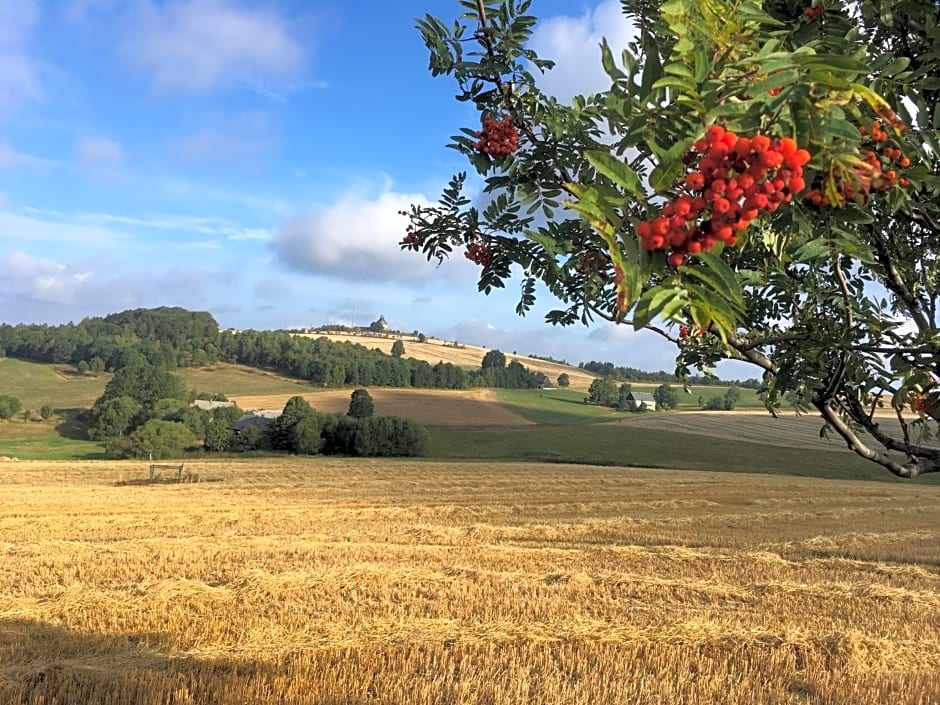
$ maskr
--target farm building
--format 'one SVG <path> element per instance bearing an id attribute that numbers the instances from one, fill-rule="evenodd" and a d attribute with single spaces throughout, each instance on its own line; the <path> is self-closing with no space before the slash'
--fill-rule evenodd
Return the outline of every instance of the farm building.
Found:
<path id="1" fill-rule="evenodd" d="M 234 407 L 236 402 L 230 401 L 219 401 L 211 400 L 197 399 L 193 401 L 192 406 L 208 411 L 214 410 L 219 408 Z"/>
<path id="2" fill-rule="evenodd" d="M 255 410 L 245 414 L 234 423 L 231 427 L 235 434 L 237 435 L 248 427 L 255 425 L 262 429 L 266 428 L 269 423 L 281 415 L 281 410 Z"/>
<path id="3" fill-rule="evenodd" d="M 631 391 L 627 398 L 628 406 L 629 410 L 634 411 L 650 411 L 656 409 L 656 403 L 652 394 L 645 392 L 633 392 Z"/>

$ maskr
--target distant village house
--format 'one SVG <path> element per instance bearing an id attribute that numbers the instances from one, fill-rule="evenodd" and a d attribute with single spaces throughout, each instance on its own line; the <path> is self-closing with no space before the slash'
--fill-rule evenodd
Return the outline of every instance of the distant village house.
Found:
<path id="1" fill-rule="evenodd" d="M 192 406 L 207 411 L 211 411 L 220 408 L 234 407 L 236 402 L 230 401 L 219 401 L 211 400 L 197 399 L 193 401 Z"/>
<path id="2" fill-rule="evenodd" d="M 656 407 L 656 403 L 653 394 L 645 392 L 631 392 L 627 397 L 628 407 L 630 411 L 653 411 Z"/>

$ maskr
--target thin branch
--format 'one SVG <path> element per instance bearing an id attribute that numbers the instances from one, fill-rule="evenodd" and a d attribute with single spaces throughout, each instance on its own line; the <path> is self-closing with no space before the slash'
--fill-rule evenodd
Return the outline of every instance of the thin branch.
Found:
<path id="1" fill-rule="evenodd" d="M 922 473 L 940 471 L 940 465 L 934 464 L 923 466 L 917 463 L 903 465 L 886 455 L 870 448 L 851 427 L 826 400 L 821 399 L 818 395 L 814 395 L 812 403 L 819 411 L 822 417 L 846 442 L 849 449 L 865 459 L 880 465 L 899 477 L 906 478 L 913 478 Z"/>
<path id="2" fill-rule="evenodd" d="M 800 334 L 798 335 L 785 335 L 771 336 L 750 341 L 743 344 L 740 348 L 735 348 L 741 351 L 754 349 L 768 345 L 776 345 L 781 343 L 806 341 L 811 337 L 807 334 Z"/>
<path id="3" fill-rule="evenodd" d="M 885 271 L 885 284 L 903 303 L 920 331 L 925 332 L 930 328 L 930 324 L 923 312 L 920 302 L 906 285 L 885 244 L 878 234 L 873 232 L 872 241 L 875 247 L 877 259 Z"/>
<path id="4" fill-rule="evenodd" d="M 896 416 L 901 427 L 905 445 L 907 449 L 908 456 L 913 457 L 910 434 L 908 425 L 903 417 L 902 411 L 900 407 L 895 407 Z M 868 417 L 871 422 L 873 415 Z"/>
<path id="5" fill-rule="evenodd" d="M 851 296 L 841 264 L 841 257 L 837 254 L 834 258 L 834 272 L 839 285 L 845 311 L 844 337 L 848 337 L 854 325 L 854 319 Z M 833 371 L 825 390 L 820 396 L 825 403 L 834 396 L 844 381 L 848 351 L 844 348 L 840 348 L 838 355 L 838 363 Z"/>
<path id="6" fill-rule="evenodd" d="M 727 340 L 730 346 L 741 355 L 743 359 L 775 375 L 779 372 L 779 366 L 766 356 L 751 348 L 747 341 L 732 333 L 727 335 Z"/>
<path id="7" fill-rule="evenodd" d="M 488 56 L 492 61 L 496 62 L 496 52 L 489 34 L 486 11 L 483 0 L 477 0 L 477 6 L 481 31 L 479 32 Z M 508 100 L 512 90 L 507 91 L 500 75 L 497 73 L 492 80 L 496 86 L 501 99 L 508 110 L 512 112 L 512 107 Z M 562 181 L 561 188 L 571 196 L 577 196 L 566 186 L 573 181 L 566 169 L 562 168 L 558 171 Z M 538 144 L 539 140 L 527 121 L 523 121 L 521 126 L 523 131 L 533 144 Z"/>
<path id="8" fill-rule="evenodd" d="M 850 417 L 864 428 L 866 432 L 887 450 L 904 453 L 912 457 L 914 456 L 935 461 L 940 461 L 940 448 L 935 448 L 914 444 L 909 441 L 905 443 L 884 432 L 878 423 L 867 415 L 858 400 L 852 397 L 847 396 L 839 401 Z"/>

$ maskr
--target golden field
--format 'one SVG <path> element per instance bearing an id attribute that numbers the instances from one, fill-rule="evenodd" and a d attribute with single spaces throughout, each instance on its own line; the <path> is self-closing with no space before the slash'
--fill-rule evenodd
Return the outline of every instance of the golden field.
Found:
<path id="1" fill-rule="evenodd" d="M 492 389 L 450 390 L 374 387 L 369 389 L 377 415 L 408 417 L 426 425 L 437 426 L 470 426 L 475 427 L 532 425 L 531 421 L 505 407 L 500 401 Z M 283 409 L 290 396 L 302 396 L 318 411 L 326 413 L 346 413 L 350 403 L 351 389 L 331 389 L 309 392 L 248 395 L 235 394 L 228 397 L 244 409 Z"/>
<path id="2" fill-rule="evenodd" d="M 840 482 L 790 477 L 573 466 L 281 458 L 190 463 L 191 484 L 126 484 L 147 474 L 145 462 L 23 462 L 0 465 L 0 704 L 404 704 L 789 703 L 940 703 L 940 487 L 897 483 Z"/>
<path id="3" fill-rule="evenodd" d="M 367 334 L 338 333 L 334 334 L 312 333 L 301 336 L 315 338 L 324 337 L 334 342 L 348 342 L 362 345 L 368 348 L 376 348 L 389 355 L 395 340 L 401 339 L 405 347 L 405 356 L 425 361 L 432 365 L 443 362 L 469 369 L 480 369 L 483 358 L 490 349 L 462 343 L 458 346 L 451 342 L 429 337 L 424 343 L 419 343 L 416 337 L 409 335 L 401 335 L 375 336 Z M 508 362 L 517 361 L 531 371 L 544 373 L 554 382 L 561 373 L 568 373 L 570 380 L 571 389 L 587 390 L 592 382 L 597 376 L 580 368 L 531 357 L 524 354 L 515 354 L 510 351 L 502 351 Z"/>

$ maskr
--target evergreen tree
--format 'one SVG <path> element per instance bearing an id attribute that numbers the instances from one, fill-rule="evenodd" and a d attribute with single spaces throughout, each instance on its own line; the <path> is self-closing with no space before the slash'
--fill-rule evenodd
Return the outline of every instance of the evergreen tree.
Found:
<path id="1" fill-rule="evenodd" d="M 374 410 L 374 405 L 372 397 L 366 389 L 357 389 L 352 392 L 349 408 L 347 414 L 350 417 L 361 419 L 373 416 Z"/>

